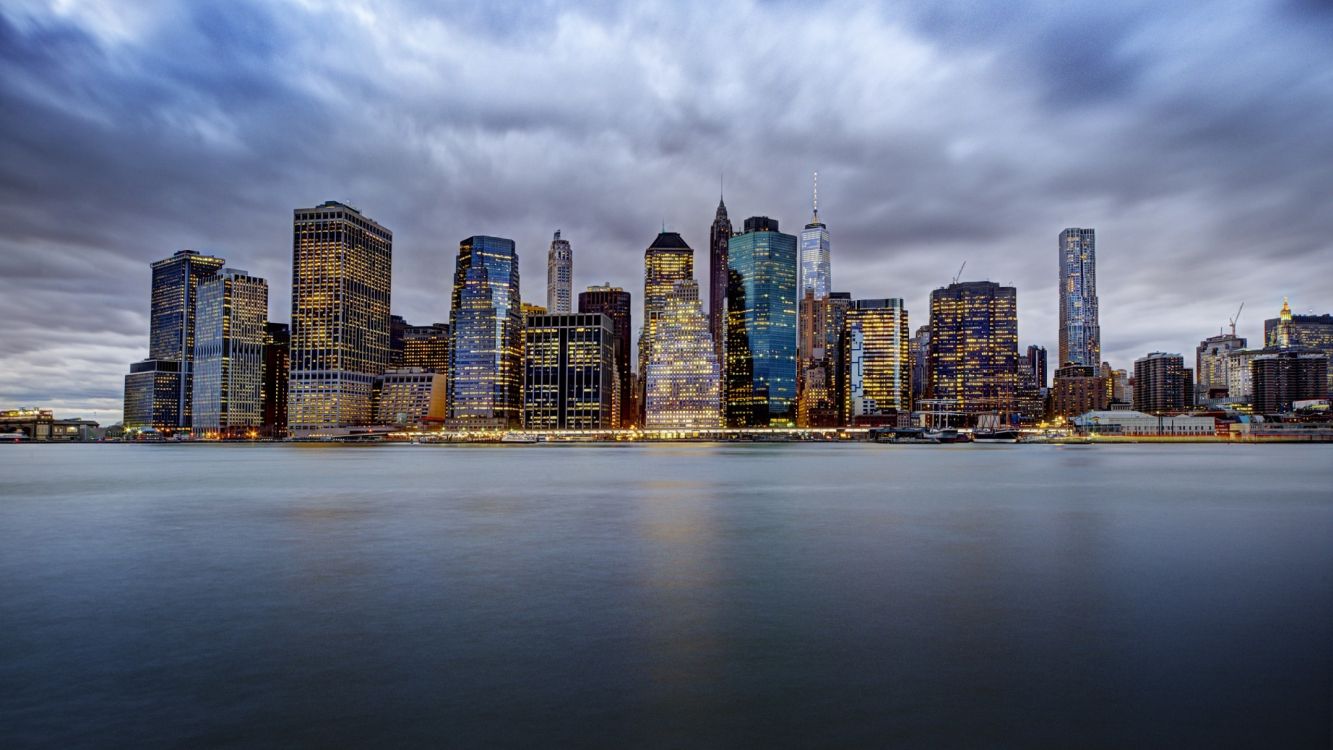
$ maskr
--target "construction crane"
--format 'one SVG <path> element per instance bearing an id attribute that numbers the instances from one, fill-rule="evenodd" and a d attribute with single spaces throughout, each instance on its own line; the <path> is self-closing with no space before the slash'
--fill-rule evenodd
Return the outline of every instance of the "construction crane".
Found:
<path id="1" fill-rule="evenodd" d="M 966 264 L 966 260 L 964 260 L 959 270 L 955 275 L 952 280 L 951 284 L 957 284 L 961 275 Z"/>
<path id="2" fill-rule="evenodd" d="M 1236 325 L 1244 306 L 1244 302 L 1242 302 L 1237 312 L 1229 321 L 1232 337 L 1236 337 Z"/>

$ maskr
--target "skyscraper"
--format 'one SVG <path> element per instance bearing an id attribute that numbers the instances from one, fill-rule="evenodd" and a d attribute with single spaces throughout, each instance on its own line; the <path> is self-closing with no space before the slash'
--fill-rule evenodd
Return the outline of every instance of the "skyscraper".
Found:
<path id="1" fill-rule="evenodd" d="M 294 210 L 291 346 L 289 401 L 290 431 L 298 436 L 371 423 L 373 418 L 371 398 L 375 378 L 384 371 L 390 359 L 390 301 L 392 270 L 392 233 L 356 209 L 334 200 L 318 206 Z"/>
<path id="2" fill-rule="evenodd" d="M 645 373 L 659 324 L 676 280 L 693 280 L 693 251 L 677 232 L 661 232 L 645 252 L 644 301 L 644 318 L 639 343 L 639 371 L 641 376 Z"/>
<path id="3" fill-rule="evenodd" d="M 259 428 L 263 426 L 263 394 L 268 296 L 268 283 L 241 270 L 224 268 L 216 275 L 200 283 L 197 292 L 193 398 L 193 431 L 195 435 L 223 438 L 257 437 Z"/>
<path id="4" fill-rule="evenodd" d="M 199 282 L 213 276 L 226 262 L 221 258 L 202 255 L 192 250 L 179 250 L 172 257 L 152 263 L 152 279 L 149 360 L 173 360 L 179 363 L 179 370 L 176 413 L 179 427 L 190 427 L 192 423 L 192 394 L 196 315 L 196 298 Z"/>
<path id="5" fill-rule="evenodd" d="M 448 323 L 436 323 L 425 326 L 409 326 L 404 333 L 402 368 L 419 368 L 425 371 L 447 375 L 449 368 L 449 353 L 450 331 Z"/>
<path id="6" fill-rule="evenodd" d="M 831 399 L 837 411 L 835 426 L 847 425 L 850 420 L 845 408 L 847 400 L 847 364 L 843 356 L 845 325 L 846 316 L 853 303 L 849 292 L 831 292 L 825 304 L 826 327 L 828 332 L 826 351 L 829 362 L 828 367 L 831 380 Z"/>
<path id="7" fill-rule="evenodd" d="M 1224 393 L 1230 398 L 1229 390 L 1231 357 L 1232 353 L 1245 349 L 1247 343 L 1246 339 L 1237 336 L 1232 332 L 1206 338 L 1196 347 L 1196 362 L 1195 375 L 1197 379 L 1196 392 L 1196 402 L 1204 403 L 1221 398 Z"/>
<path id="8" fill-rule="evenodd" d="M 1037 386 L 1043 389 L 1049 387 L 1047 350 L 1043 347 L 1038 345 L 1029 345 L 1026 350 L 1027 368 Z"/>
<path id="9" fill-rule="evenodd" d="M 797 237 L 779 232 L 778 222 L 767 217 L 751 217 L 744 222 L 744 231 L 730 238 L 728 252 L 729 279 L 727 302 L 726 420 L 729 427 L 795 426 L 797 398 L 796 348 L 797 342 Z"/>
<path id="10" fill-rule="evenodd" d="M 1183 366 L 1183 355 L 1154 351 L 1134 362 L 1134 374 L 1133 405 L 1135 411 L 1158 415 L 1180 413 L 1192 402 L 1193 385 L 1191 372 Z"/>
<path id="11" fill-rule="evenodd" d="M 845 411 L 853 426 L 895 424 L 898 415 L 911 413 L 911 372 L 909 351 L 910 331 L 907 313 L 900 298 L 856 300 L 846 314 L 842 339 L 848 376 Z"/>
<path id="12" fill-rule="evenodd" d="M 700 304 L 698 285 L 691 277 L 673 282 L 671 290 L 663 299 L 658 318 L 658 339 L 652 348 L 652 355 L 643 373 L 645 384 L 645 428 L 650 429 L 682 429 L 687 430 L 716 429 L 722 426 L 721 407 L 721 372 Z"/>
<path id="13" fill-rule="evenodd" d="M 1059 367 L 1070 363 L 1098 368 L 1101 362 L 1101 354 L 1096 275 L 1095 229 L 1069 228 L 1061 232 L 1059 238 L 1060 307 L 1059 354 Z"/>
<path id="14" fill-rule="evenodd" d="M 1278 318 L 1266 320 L 1264 324 L 1265 336 L 1265 346 L 1270 347 L 1297 347 L 1321 351 L 1333 362 L 1333 315 L 1326 314 L 1318 315 L 1314 314 L 1302 315 L 1293 314 L 1285 297 Z M 1330 366 L 1328 387 L 1329 394 L 1333 396 L 1333 366 Z"/>
<path id="15" fill-rule="evenodd" d="M 812 292 L 816 300 L 827 299 L 831 289 L 830 236 L 827 227 L 820 219 L 818 213 L 818 172 L 814 176 L 814 187 L 812 197 L 812 219 L 802 230 L 800 240 L 800 272 L 798 294 L 803 298 L 807 292 Z"/>
<path id="16" fill-rule="evenodd" d="M 934 290 L 931 295 L 931 332 L 930 355 L 931 398 L 953 402 L 953 410 L 969 413 L 996 412 L 1007 415 L 1015 410 L 1014 399 L 1017 380 L 1017 320 L 1016 289 L 991 282 L 961 282 Z"/>
<path id="17" fill-rule="evenodd" d="M 288 324 L 268 322 L 265 327 L 264 349 L 263 412 L 261 435 L 270 438 L 281 438 L 287 435 L 288 392 L 290 375 L 290 330 Z"/>
<path id="18" fill-rule="evenodd" d="M 1291 412 L 1296 401 L 1324 399 L 1328 397 L 1328 356 L 1318 350 L 1287 348 L 1262 354 L 1254 358 L 1251 363 L 1254 394 L 1253 403 L 1255 413 L 1268 415 Z"/>
<path id="19" fill-rule="evenodd" d="M 631 353 L 632 318 L 632 301 L 630 293 L 620 288 L 606 284 L 601 286 L 591 286 L 578 295 L 578 312 L 588 314 L 600 313 L 607 316 L 612 322 L 619 398 L 616 417 L 613 426 L 627 428 L 635 423 L 631 382 L 632 363 L 630 359 Z"/>
<path id="20" fill-rule="evenodd" d="M 833 350 L 838 339 L 834 337 L 830 347 L 829 314 L 830 307 L 828 298 L 816 299 L 813 290 L 807 290 L 799 303 L 797 352 L 798 356 L 798 388 L 797 425 L 805 427 L 822 427 L 837 426 L 839 410 L 835 401 L 836 391 L 834 364 L 837 355 Z"/>
<path id="21" fill-rule="evenodd" d="M 555 315 L 535 315 L 527 318 L 524 331 L 524 426 L 529 429 L 589 430 L 615 427 L 618 402 L 618 376 L 615 357 L 617 346 L 613 321 L 599 312 Z"/>
<path id="22" fill-rule="evenodd" d="M 561 238 L 561 230 L 556 230 L 548 251 L 547 278 L 547 309 L 550 314 L 567 314 L 571 312 L 572 298 L 572 250 L 569 242 Z"/>
<path id="23" fill-rule="evenodd" d="M 911 364 L 911 378 L 912 398 L 913 404 L 922 399 L 927 398 L 929 382 L 929 362 L 930 328 L 928 324 L 918 327 L 909 344 L 909 356 Z"/>
<path id="24" fill-rule="evenodd" d="M 725 312 L 728 271 L 728 245 L 730 237 L 734 234 L 734 228 L 729 219 L 724 201 L 720 197 L 714 220 L 710 228 L 710 259 L 709 300 L 709 330 L 714 341 L 715 353 L 719 363 L 724 363 L 725 321 Z"/>
<path id="25" fill-rule="evenodd" d="M 520 427 L 522 419 L 522 322 L 519 286 L 519 260 L 513 240 L 484 236 L 474 236 L 461 241 L 457 258 L 452 295 L 450 370 L 448 377 L 448 425 L 453 427 L 490 429 Z"/>
<path id="26" fill-rule="evenodd" d="M 123 426 L 126 430 L 152 429 L 165 434 L 172 434 L 180 425 L 181 362 L 174 359 L 147 359 L 131 365 L 124 381 Z"/>

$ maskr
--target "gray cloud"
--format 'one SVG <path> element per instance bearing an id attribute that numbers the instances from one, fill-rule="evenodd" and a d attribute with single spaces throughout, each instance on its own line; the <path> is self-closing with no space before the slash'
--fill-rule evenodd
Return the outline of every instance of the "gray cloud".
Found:
<path id="1" fill-rule="evenodd" d="M 184 246 L 213 252 L 270 280 L 273 319 L 287 319 L 291 209 L 333 198 L 350 202 L 395 231 L 394 309 L 414 321 L 448 320 L 448 287 L 458 240 L 479 232 L 518 241 L 526 296 L 543 298 L 545 247 L 557 227 L 574 243 L 577 284 L 613 282 L 639 293 L 643 249 L 664 221 L 695 246 L 697 274 L 706 276 L 706 236 L 722 171 L 733 220 L 766 213 L 794 231 L 808 218 L 809 172 L 820 169 L 822 215 L 832 228 L 835 286 L 859 296 L 902 296 L 918 325 L 926 320 L 928 294 L 968 261 L 966 276 L 1017 284 L 1022 340 L 1055 348 L 1055 236 L 1066 226 L 1097 227 L 1105 354 L 1119 367 L 1153 348 L 1187 352 L 1247 300 L 1242 332 L 1257 340 L 1260 322 L 1289 294 L 1297 308 L 1328 309 L 1333 247 L 1327 167 L 1332 160 L 1333 70 L 1325 38 L 1333 17 L 1318 3 L 1203 5 L 930 4 L 915 8 L 769 3 L 706 4 L 422 3 L 109 3 L 85 0 L 58 5 L 16 3 L 0 12 L 0 217 L 7 229 L 0 244 L 0 404 L 46 404 L 115 421 L 124 369 L 146 351 L 148 263 Z"/>

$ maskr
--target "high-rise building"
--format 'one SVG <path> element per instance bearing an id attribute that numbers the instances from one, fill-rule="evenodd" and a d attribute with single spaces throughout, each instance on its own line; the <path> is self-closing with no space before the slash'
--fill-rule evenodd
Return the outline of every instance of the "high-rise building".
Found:
<path id="1" fill-rule="evenodd" d="M 829 373 L 831 385 L 830 397 L 837 410 L 835 424 L 839 426 L 848 424 L 849 418 L 845 411 L 847 387 L 847 364 L 843 356 L 845 324 L 847 314 L 853 303 L 849 292 L 831 292 L 826 301 L 825 317 L 828 340 L 826 351 L 829 361 Z"/>
<path id="2" fill-rule="evenodd" d="M 1017 314 L 1016 289 L 991 282 L 960 282 L 935 290 L 931 293 L 930 398 L 952 403 L 950 410 L 968 413 L 995 412 L 1007 415 L 1015 410 L 1014 400 L 1017 381 Z"/>
<path id="3" fill-rule="evenodd" d="M 548 251 L 547 276 L 547 309 L 550 314 L 567 314 L 571 312 L 573 267 L 571 244 L 561 237 L 561 230 L 556 230 Z"/>
<path id="4" fill-rule="evenodd" d="M 838 404 L 834 401 L 836 389 L 834 365 L 836 356 L 831 350 L 828 314 L 830 307 L 828 298 L 815 298 L 813 290 L 807 290 L 798 307 L 798 342 L 797 346 L 798 366 L 798 388 L 797 425 L 805 427 L 829 427 L 838 425 Z"/>
<path id="5" fill-rule="evenodd" d="M 1328 398 L 1328 355 L 1316 350 L 1289 348 L 1264 353 L 1254 358 L 1251 363 L 1254 393 L 1253 404 L 1255 414 L 1278 414 L 1292 411 L 1296 401 L 1323 399 Z"/>
<path id="6" fill-rule="evenodd" d="M 1111 400 L 1113 404 L 1123 405 L 1123 408 L 1127 408 L 1132 402 L 1133 393 L 1130 384 L 1130 377 L 1127 369 L 1112 369 L 1111 374 Z"/>
<path id="7" fill-rule="evenodd" d="M 375 378 L 385 370 L 390 358 L 390 303 L 392 268 L 392 233 L 356 209 L 335 201 L 328 201 L 318 206 L 294 210 L 291 346 L 288 424 L 293 435 L 301 436 L 372 423 L 373 416 L 371 399 Z"/>
<path id="8" fill-rule="evenodd" d="M 450 332 L 448 323 L 436 323 L 425 326 L 409 326 L 404 333 L 402 368 L 418 368 L 424 371 L 447 375 L 449 367 L 449 352 Z"/>
<path id="9" fill-rule="evenodd" d="M 1048 414 L 1047 399 L 1048 390 L 1045 383 L 1046 365 L 1046 349 L 1036 345 L 1029 345 L 1025 354 L 1020 354 L 1018 361 L 1018 375 L 1016 388 L 1015 409 L 1021 423 L 1034 423 L 1044 418 Z"/>
<path id="10" fill-rule="evenodd" d="M 224 268 L 216 275 L 200 283 L 197 291 L 195 336 L 192 432 L 197 436 L 228 438 L 258 437 L 263 421 L 264 350 L 268 308 L 268 286 L 264 279 L 252 276 L 243 270 Z"/>
<path id="11" fill-rule="evenodd" d="M 751 217 L 744 222 L 744 231 L 730 238 L 728 252 L 729 281 L 727 298 L 726 393 L 726 425 L 734 427 L 794 426 L 796 418 L 797 272 L 797 237 L 779 231 L 778 221 L 765 217 Z"/>
<path id="12" fill-rule="evenodd" d="M 269 322 L 265 325 L 264 350 L 264 373 L 262 399 L 262 422 L 261 435 L 268 438 L 281 438 L 287 435 L 288 393 L 290 374 L 290 330 L 288 324 Z"/>
<path id="13" fill-rule="evenodd" d="M 1227 357 L 1227 380 L 1228 400 L 1243 403 L 1252 403 L 1254 394 L 1253 387 L 1251 363 L 1255 358 L 1272 350 L 1266 349 L 1241 349 L 1229 353 Z"/>
<path id="14" fill-rule="evenodd" d="M 1183 366 L 1183 356 L 1179 354 L 1154 352 L 1134 362 L 1134 381 L 1133 406 L 1135 411 L 1159 415 L 1183 412 L 1191 403 L 1193 388 L 1191 371 Z"/>
<path id="15" fill-rule="evenodd" d="M 1110 379 L 1102 375 L 1098 368 L 1074 364 L 1068 364 L 1056 370 L 1051 395 L 1051 415 L 1068 419 L 1093 411 L 1107 410 L 1109 403 Z"/>
<path id="16" fill-rule="evenodd" d="M 1029 345 L 1026 350 L 1027 368 L 1036 384 L 1043 389 L 1049 387 L 1047 350 L 1043 347 L 1038 345 Z"/>
<path id="17" fill-rule="evenodd" d="M 446 404 L 446 375 L 442 372 L 433 372 L 417 367 L 391 368 L 374 380 L 374 423 L 381 425 L 396 425 L 415 428 L 438 428 L 444 420 Z"/>
<path id="18" fill-rule="evenodd" d="M 707 430 L 721 428 L 721 372 L 699 299 L 698 285 L 691 277 L 673 282 L 671 292 L 666 295 L 658 312 L 657 327 L 658 337 L 651 350 L 652 354 L 642 374 L 645 394 L 645 428 L 653 429 Z"/>
<path id="19" fill-rule="evenodd" d="M 856 300 L 846 314 L 843 357 L 847 363 L 848 383 L 845 410 L 852 426 L 895 424 L 899 415 L 910 414 L 911 407 L 910 331 L 907 312 L 900 298 Z"/>
<path id="20" fill-rule="evenodd" d="M 709 258 L 710 266 L 709 293 L 709 330 L 715 344 L 715 354 L 719 363 L 724 363 L 726 293 L 728 280 L 728 253 L 729 239 L 734 233 L 734 228 L 729 219 L 725 203 L 720 195 L 714 220 L 710 228 Z"/>
<path id="21" fill-rule="evenodd" d="M 1196 400 L 1199 404 L 1231 397 L 1229 392 L 1231 356 L 1234 352 L 1242 350 L 1246 347 L 1246 339 L 1237 336 L 1233 333 L 1221 334 L 1204 339 L 1196 348 L 1196 362 L 1195 375 L 1197 379 L 1196 392 Z"/>
<path id="22" fill-rule="evenodd" d="M 460 242 L 453 287 L 447 425 L 459 428 L 495 429 L 520 427 L 522 420 L 522 320 L 519 287 L 519 260 L 513 240 L 475 235 Z"/>
<path id="23" fill-rule="evenodd" d="M 916 331 L 909 343 L 909 358 L 911 365 L 911 376 L 912 398 L 913 403 L 927 397 L 929 381 L 929 353 L 930 331 L 929 325 L 921 325 Z"/>
<path id="24" fill-rule="evenodd" d="M 390 315 L 390 343 L 389 366 L 393 368 L 402 367 L 404 356 L 405 336 L 407 329 L 412 326 L 400 315 Z"/>
<path id="25" fill-rule="evenodd" d="M 1265 320 L 1265 346 L 1284 348 L 1296 347 L 1321 351 L 1328 357 L 1333 358 L 1333 315 L 1296 315 L 1292 314 L 1288 301 L 1284 298 L 1283 305 L 1278 318 Z M 1329 395 L 1333 395 L 1333 366 L 1330 366 L 1328 389 Z"/>
<path id="26" fill-rule="evenodd" d="M 1069 363 L 1097 368 L 1101 361 L 1101 352 L 1096 273 L 1095 229 L 1069 228 L 1061 231 L 1059 239 L 1060 308 L 1059 353 L 1061 366 Z"/>
<path id="27" fill-rule="evenodd" d="M 647 384 L 643 377 L 649 361 L 659 322 L 666 309 L 667 299 L 671 295 L 675 281 L 693 279 L 693 251 L 677 232 L 664 232 L 658 235 L 645 252 L 644 299 L 644 315 L 639 340 L 639 371 L 641 378 L 641 386 Z"/>
<path id="28" fill-rule="evenodd" d="M 192 394 L 197 290 L 200 282 L 213 276 L 226 262 L 221 258 L 203 255 L 191 250 L 180 250 L 170 257 L 151 264 L 152 277 L 149 360 L 173 360 L 179 362 L 179 371 L 176 413 L 179 422 L 175 426 L 188 428 L 192 423 Z"/>
<path id="29" fill-rule="evenodd" d="M 631 351 L 632 317 L 632 301 L 630 293 L 608 283 L 601 286 L 591 286 L 578 295 L 578 312 L 586 314 L 603 314 L 611 320 L 613 330 L 619 402 L 613 427 L 627 428 L 636 423 L 633 401 Z"/>
<path id="30" fill-rule="evenodd" d="M 829 231 L 818 215 L 818 185 L 816 172 L 814 178 L 814 188 L 812 196 L 812 220 L 804 226 L 800 236 L 800 249 L 798 294 L 803 298 L 807 292 L 812 292 L 815 299 L 820 300 L 827 298 L 831 290 L 831 252 Z"/>
<path id="31" fill-rule="evenodd" d="M 130 371 L 125 378 L 122 426 L 127 430 L 138 430 L 151 429 L 168 435 L 176 431 L 180 424 L 181 362 L 174 359 L 148 359 L 130 365 Z"/>
<path id="32" fill-rule="evenodd" d="M 601 313 L 536 315 L 527 318 L 525 328 L 524 365 L 524 426 L 528 429 L 591 430 L 615 427 L 618 404 L 618 375 L 616 368 L 617 339 L 613 321 Z"/>

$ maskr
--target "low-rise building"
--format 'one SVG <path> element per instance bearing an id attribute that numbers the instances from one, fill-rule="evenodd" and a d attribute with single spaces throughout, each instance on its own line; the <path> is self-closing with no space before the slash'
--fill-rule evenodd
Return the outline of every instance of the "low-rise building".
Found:
<path id="1" fill-rule="evenodd" d="M 446 403 L 446 374 L 430 372 L 422 368 L 395 368 L 387 371 L 375 379 L 373 394 L 374 417 L 377 424 L 411 427 L 439 427 L 444 422 Z"/>
<path id="2" fill-rule="evenodd" d="M 1070 421 L 1081 433 L 1093 435 L 1126 436 L 1189 436 L 1198 437 L 1217 435 L 1217 419 L 1212 416 L 1179 415 L 1175 416 L 1159 416 L 1131 410 L 1096 410 L 1074 417 Z"/>
<path id="3" fill-rule="evenodd" d="M 99 424 L 95 421 L 79 419 L 56 419 L 50 409 L 25 408 L 0 411 L 0 441 L 47 442 L 89 442 L 97 439 Z"/>

